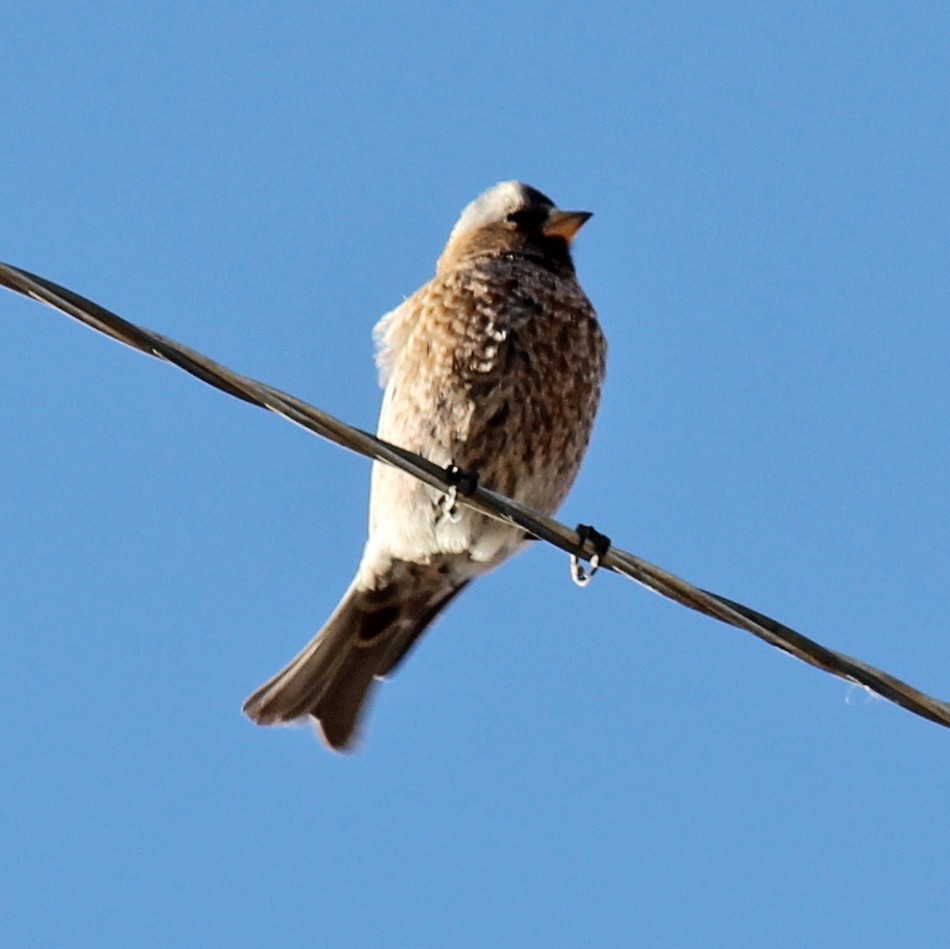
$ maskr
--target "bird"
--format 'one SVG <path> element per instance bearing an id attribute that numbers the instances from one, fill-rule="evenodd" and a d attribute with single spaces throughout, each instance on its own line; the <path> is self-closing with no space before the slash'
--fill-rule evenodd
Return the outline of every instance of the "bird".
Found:
<path id="1" fill-rule="evenodd" d="M 571 250 L 573 240 L 592 213 L 561 210 L 543 193 L 520 181 L 500 181 L 465 207 L 450 233 L 432 279 L 379 320 L 374 330 L 380 383 L 384 390 L 377 436 L 448 469 L 477 477 L 477 483 L 551 516 L 573 485 L 590 439 L 605 374 L 607 346 L 594 309 L 577 280 Z M 447 494 L 378 461 L 371 472 L 368 536 L 355 577 L 324 626 L 295 658 L 245 700 L 244 713 L 259 725 L 287 724 L 311 718 L 329 747 L 342 752 L 356 746 L 374 684 L 392 674 L 433 621 L 471 581 L 489 572 L 529 543 L 524 531 L 448 501 Z"/>

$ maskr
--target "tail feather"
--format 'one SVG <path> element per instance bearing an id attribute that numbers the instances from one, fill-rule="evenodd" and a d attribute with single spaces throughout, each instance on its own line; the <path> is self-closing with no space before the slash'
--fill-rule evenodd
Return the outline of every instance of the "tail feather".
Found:
<path id="1" fill-rule="evenodd" d="M 392 671 L 435 617 L 465 584 L 446 586 L 444 579 L 436 590 L 415 591 L 409 596 L 402 584 L 371 591 L 361 590 L 353 583 L 323 628 L 291 662 L 250 696 L 244 704 L 244 712 L 258 724 L 267 725 L 290 722 L 308 715 L 316 719 L 328 744 L 339 751 L 351 745 L 375 680 Z"/>
<path id="2" fill-rule="evenodd" d="M 453 587 L 443 591 L 442 595 L 431 599 L 420 612 L 414 624 L 400 631 L 398 635 L 391 637 L 383 654 L 376 674 L 378 678 L 388 677 L 401 665 L 422 634 L 452 600 L 471 582 L 466 580 Z"/>

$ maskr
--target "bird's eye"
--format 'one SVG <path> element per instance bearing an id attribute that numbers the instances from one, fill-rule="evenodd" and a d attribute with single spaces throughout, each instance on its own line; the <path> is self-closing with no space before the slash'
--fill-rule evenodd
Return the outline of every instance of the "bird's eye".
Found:
<path id="1" fill-rule="evenodd" d="M 545 214 L 537 209 L 525 208 L 509 213 L 505 220 L 521 228 L 526 228 L 540 225 Z"/>

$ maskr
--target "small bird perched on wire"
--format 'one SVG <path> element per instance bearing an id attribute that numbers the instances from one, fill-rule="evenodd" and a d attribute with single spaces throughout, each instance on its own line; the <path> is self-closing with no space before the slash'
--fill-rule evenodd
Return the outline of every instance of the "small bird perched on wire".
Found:
<path id="1" fill-rule="evenodd" d="M 544 194 L 518 181 L 504 181 L 484 193 L 464 209 L 437 264 L 435 277 L 380 320 L 375 329 L 383 397 L 378 436 L 438 464 L 477 474 L 479 483 L 545 514 L 553 514 L 573 484 L 589 440 L 605 371 L 606 344 L 591 305 L 577 281 L 569 246 L 591 213 L 559 210 Z M 262 726 L 313 717 L 328 744 L 339 751 L 352 745 L 374 681 L 390 674 L 437 615 L 472 580 L 497 566 L 527 543 L 524 532 L 452 503 L 452 499 L 397 469 L 376 462 L 372 475 L 368 540 L 356 576 L 326 624 L 297 657 L 245 701 L 244 712 Z"/>

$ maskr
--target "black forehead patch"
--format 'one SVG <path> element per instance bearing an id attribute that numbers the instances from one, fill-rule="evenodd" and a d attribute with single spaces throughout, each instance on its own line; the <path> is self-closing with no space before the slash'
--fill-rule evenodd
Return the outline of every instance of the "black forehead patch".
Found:
<path id="1" fill-rule="evenodd" d="M 528 185 L 523 185 L 523 193 L 528 203 L 532 205 L 540 205 L 551 208 L 555 206 L 553 201 L 544 194 L 536 189 Z"/>

